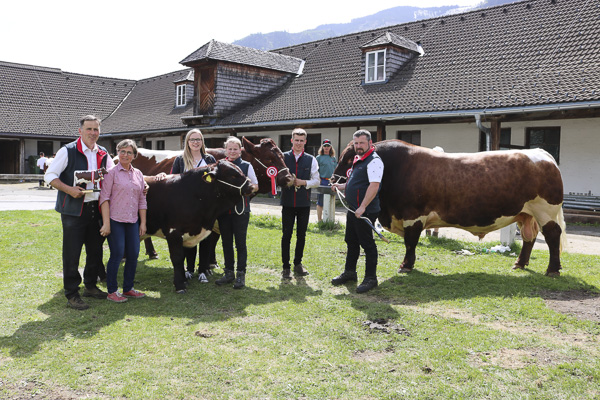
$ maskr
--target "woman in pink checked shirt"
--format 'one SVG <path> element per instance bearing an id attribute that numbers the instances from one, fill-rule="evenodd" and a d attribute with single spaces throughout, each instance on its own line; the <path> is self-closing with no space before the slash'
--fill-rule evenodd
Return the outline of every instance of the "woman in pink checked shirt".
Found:
<path id="1" fill-rule="evenodd" d="M 127 297 L 140 298 L 146 295 L 132 288 L 133 286 L 140 246 L 140 237 L 146 233 L 146 213 L 147 205 L 144 193 L 144 178 L 142 172 L 131 165 L 132 160 L 137 156 L 137 147 L 134 141 L 127 139 L 120 142 L 117 146 L 119 163 L 105 175 L 99 200 L 101 207 L 103 225 L 100 230 L 101 235 L 107 237 L 110 250 L 110 256 L 107 266 L 107 282 L 108 300 L 119 303 L 127 301 Z M 117 276 L 120 262 L 125 255 L 126 260 L 124 265 L 123 294 L 118 292 Z"/>

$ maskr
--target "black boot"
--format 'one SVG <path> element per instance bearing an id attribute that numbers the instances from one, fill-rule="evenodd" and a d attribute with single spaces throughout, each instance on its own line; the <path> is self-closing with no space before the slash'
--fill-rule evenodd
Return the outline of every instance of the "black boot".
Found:
<path id="1" fill-rule="evenodd" d="M 235 274 L 233 270 L 226 269 L 224 275 L 220 278 L 215 281 L 216 285 L 221 285 L 233 282 L 235 279 Z"/>
<path id="2" fill-rule="evenodd" d="M 244 287 L 245 285 L 245 272 L 242 272 L 238 271 L 237 274 L 234 285 L 233 286 L 234 289 L 240 289 Z"/>

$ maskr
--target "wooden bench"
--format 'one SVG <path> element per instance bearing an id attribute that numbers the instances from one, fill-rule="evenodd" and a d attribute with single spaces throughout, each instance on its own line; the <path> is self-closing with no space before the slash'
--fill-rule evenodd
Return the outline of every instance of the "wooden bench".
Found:
<path id="1" fill-rule="evenodd" d="M 600 196 L 582 195 L 570 195 L 564 195 L 563 208 L 566 221 L 570 223 L 600 223 Z"/>

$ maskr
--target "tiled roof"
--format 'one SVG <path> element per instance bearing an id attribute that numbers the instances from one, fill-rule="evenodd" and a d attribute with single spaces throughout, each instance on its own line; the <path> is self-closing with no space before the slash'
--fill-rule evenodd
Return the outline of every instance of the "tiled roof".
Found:
<path id="1" fill-rule="evenodd" d="M 189 66 L 199 61 L 206 60 L 216 60 L 236 63 L 264 68 L 291 73 L 298 73 L 302 60 L 292 56 L 269 52 L 227 43 L 212 40 L 206 44 L 180 62 L 181 64 Z"/>
<path id="2" fill-rule="evenodd" d="M 175 107 L 176 94 L 175 83 L 188 80 L 191 69 L 186 69 L 138 81 L 125 100 L 112 115 L 102 122 L 102 133 L 135 132 L 169 130 L 186 127 L 181 121 L 181 117 L 193 115 L 193 105 L 189 103 L 183 107 Z"/>
<path id="3" fill-rule="evenodd" d="M 29 134 L 59 136 L 77 136 L 78 122 L 83 115 L 94 114 L 100 118 L 105 118 L 111 113 L 133 87 L 136 81 L 85 75 L 66 72 L 59 69 L 4 62 L 0 62 L 0 133 L 9 134 Z"/>
<path id="4" fill-rule="evenodd" d="M 487 110 L 533 106 L 552 106 L 563 103 L 600 102 L 600 0 L 530 0 L 470 12 L 393 26 L 280 49 L 274 52 L 306 60 L 303 74 L 272 95 L 218 122 L 222 125 L 251 124 L 274 121 L 328 119 L 340 117 L 373 116 L 404 114 L 452 113 L 467 110 Z M 362 85 L 361 47 L 387 32 L 421 43 L 425 55 L 411 60 L 386 83 Z"/>

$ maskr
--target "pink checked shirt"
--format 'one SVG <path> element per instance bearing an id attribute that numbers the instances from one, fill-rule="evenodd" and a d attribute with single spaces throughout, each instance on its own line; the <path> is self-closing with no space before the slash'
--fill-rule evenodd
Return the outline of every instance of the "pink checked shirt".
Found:
<path id="1" fill-rule="evenodd" d="M 143 175 L 141 171 L 131 166 L 130 170 L 125 170 L 119 162 L 114 168 L 110 169 L 104 178 L 99 199 L 99 205 L 108 200 L 109 201 L 110 219 L 118 222 L 127 223 L 135 223 L 138 219 L 138 210 L 143 209 L 147 209 L 146 197 L 143 193 L 144 185 Z"/>

